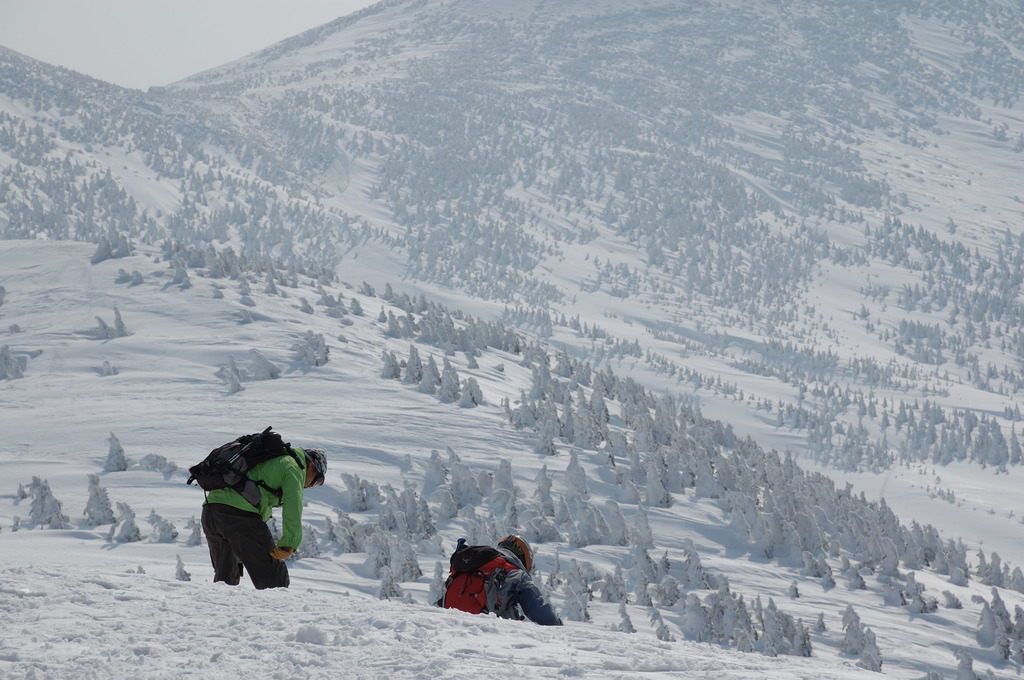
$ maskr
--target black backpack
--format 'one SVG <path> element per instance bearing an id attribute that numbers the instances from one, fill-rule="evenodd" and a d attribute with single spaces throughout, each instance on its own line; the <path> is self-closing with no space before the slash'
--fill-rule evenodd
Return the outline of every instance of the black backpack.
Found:
<path id="1" fill-rule="evenodd" d="M 283 442 L 281 436 L 269 427 L 261 433 L 245 435 L 212 450 L 204 460 L 189 469 L 190 476 L 186 484 L 197 483 L 199 487 L 207 491 L 224 488 L 232 488 L 240 494 L 254 507 L 258 508 L 261 498 L 259 487 L 265 488 L 280 499 L 282 491 L 273 489 L 260 480 L 252 480 L 245 474 L 249 469 L 263 462 L 284 455 L 291 455 L 302 469 L 304 465 L 288 443 Z"/>

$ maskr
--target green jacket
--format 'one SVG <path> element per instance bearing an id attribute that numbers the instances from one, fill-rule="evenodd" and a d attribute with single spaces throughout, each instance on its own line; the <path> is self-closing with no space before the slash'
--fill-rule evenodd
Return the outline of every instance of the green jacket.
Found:
<path id="1" fill-rule="evenodd" d="M 285 455 L 260 463 L 247 472 L 248 476 L 255 481 L 261 481 L 271 488 L 281 490 L 281 498 L 260 486 L 261 501 L 257 510 L 241 494 L 230 488 L 212 490 L 207 493 L 206 503 L 218 503 L 228 505 L 248 512 L 257 512 L 263 521 L 269 521 L 274 507 L 282 507 L 282 534 L 277 546 L 297 548 L 302 541 L 302 505 L 305 482 L 305 473 L 306 457 L 304 449 L 297 447 L 291 448 L 303 463 L 301 467 L 291 455 Z"/>

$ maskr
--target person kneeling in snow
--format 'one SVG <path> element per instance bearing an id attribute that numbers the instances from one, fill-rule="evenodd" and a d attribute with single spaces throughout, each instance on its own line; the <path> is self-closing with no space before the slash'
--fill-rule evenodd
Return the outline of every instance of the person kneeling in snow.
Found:
<path id="1" fill-rule="evenodd" d="M 257 464 L 245 474 L 259 485 L 260 501 L 257 508 L 232 487 L 208 491 L 201 518 L 201 525 L 206 536 L 214 571 L 214 580 L 238 586 L 244 567 L 257 589 L 288 587 L 290 582 L 287 566 L 284 562 L 302 541 L 302 505 L 304 489 L 322 485 L 326 475 L 326 455 L 321 449 L 290 447 L 294 455 L 283 455 Z M 267 524 L 274 507 L 282 507 L 282 537 L 276 546 Z"/>
<path id="2" fill-rule="evenodd" d="M 467 546 L 464 539 L 459 539 L 456 549 L 450 559 L 451 573 L 445 584 L 445 592 L 438 604 L 446 608 L 452 608 L 473 613 L 493 613 L 500 617 L 520 620 L 525 618 L 542 625 L 562 625 L 561 621 L 530 575 L 533 559 L 531 548 L 523 538 L 517 535 L 510 535 L 500 541 L 497 548 L 486 546 Z"/>

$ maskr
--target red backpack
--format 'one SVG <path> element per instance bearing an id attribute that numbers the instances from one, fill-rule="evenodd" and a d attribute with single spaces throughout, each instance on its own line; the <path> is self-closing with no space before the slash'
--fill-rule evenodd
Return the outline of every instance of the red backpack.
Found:
<path id="1" fill-rule="evenodd" d="M 497 549 L 487 546 L 465 546 L 462 542 L 450 558 L 451 571 L 441 603 L 444 608 L 452 608 L 475 614 L 488 613 L 486 590 L 489 582 L 500 587 L 500 582 L 494 582 L 504 578 L 504 574 L 519 567 L 507 560 Z"/>

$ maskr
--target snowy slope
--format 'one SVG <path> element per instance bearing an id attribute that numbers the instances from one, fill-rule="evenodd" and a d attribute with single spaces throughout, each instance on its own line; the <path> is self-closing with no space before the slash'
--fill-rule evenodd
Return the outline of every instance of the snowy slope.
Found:
<path id="1" fill-rule="evenodd" d="M 297 587 L 367 607 L 397 607 L 422 633 L 445 614 L 426 608 L 438 565 L 459 535 L 487 540 L 515 525 L 539 538 L 541 575 L 565 614 L 580 614 L 581 582 L 590 590 L 589 622 L 570 624 L 571 650 L 596 634 L 611 656 L 668 657 L 653 673 L 701 670 L 673 659 L 678 644 L 717 678 L 768 672 L 784 676 L 854 672 L 862 654 L 845 652 L 842 614 L 850 604 L 876 638 L 885 674 L 954 676 L 962 650 L 1002 678 L 1019 670 L 1000 656 L 985 612 L 1006 605 L 1011 639 L 1024 637 L 1015 609 L 1024 588 L 1024 529 L 1016 499 L 1021 475 L 1019 395 L 1024 386 L 1024 246 L 1018 183 L 1024 142 L 1022 18 L 1014 3 L 983 1 L 969 14 L 943 3 L 643 3 L 476 2 L 390 0 L 171 87 L 132 93 L 0 50 L 0 308 L 5 333 L 0 408 L 9 489 L 0 489 L 0 542 L 11 542 L 11 613 L 47 600 L 60 617 L 99 581 L 101 612 L 138 583 L 140 617 L 164 589 L 205 587 L 205 547 L 190 540 L 199 497 L 181 470 L 227 438 L 273 425 L 298 444 L 322 444 L 343 462 L 310 498 L 307 518 L 319 538 L 295 566 Z M 769 661 L 763 621 L 754 641 L 720 631 L 698 646 L 701 615 L 722 591 L 804 623 L 814 648 L 812 660 Z M 413 348 L 477 382 L 487 404 L 465 409 L 398 379 L 383 379 L 385 350 L 405 363 Z M 12 617 L 0 656 L 14 675 L 62 675 L 42 658 L 73 636 L 41 619 L 21 629 Z M 143 542 L 110 541 L 131 524 L 86 526 L 91 474 L 116 504 L 135 511 Z M 567 662 L 563 648 L 539 644 L 553 675 L 628 674 L 601 654 Z M 278 616 L 283 635 L 328 651 L 350 622 L 315 618 L 300 632 Z M 380 553 L 393 549 L 405 598 L 381 604 Z M 395 503 L 426 501 L 439 533 L 395 523 Z M 180 655 L 180 649 L 148 642 L 124 657 L 157 676 L 150 654 Z M 43 481 L 62 504 L 70 528 L 42 528 L 45 522 Z M 455 675 L 439 658 L 465 651 L 454 643 L 408 673 Z M 606 391 L 609 424 L 597 436 L 589 430 L 597 386 Z M 131 646 L 96 633 L 85 646 L 108 658 Z M 612 595 L 617 565 L 630 592 L 624 615 Z M 67 590 L 54 585 L 53 552 L 66 553 Z M 692 545 L 715 585 L 692 583 Z M 119 445 L 132 463 L 124 472 L 104 472 Z M 661 557 L 692 600 L 672 598 Z M 927 612 L 909 595 L 918 584 L 939 608 Z M 91 265 L 98 247 L 136 252 Z M 553 511 L 544 510 L 545 466 L 552 483 Z M 331 349 L 326 365 L 312 366 L 321 342 Z M 71 659 L 67 675 L 100 673 Z M 188 599 L 162 605 L 188 618 Z M 208 600 L 255 597 L 213 590 Z M 500 626 L 485 632 L 497 644 L 508 636 Z M 175 579 L 179 555 L 192 582 Z M 272 380 L 255 349 L 281 372 Z M 180 535 L 159 541 L 168 520 Z M 410 575 L 412 553 L 424 574 Z"/>
<path id="2" fill-rule="evenodd" d="M 993 592 L 975 579 L 959 587 L 931 569 L 900 570 L 898 581 L 867 575 L 865 590 L 852 590 L 838 570 L 847 550 L 830 560 L 837 584 L 825 588 L 796 555 L 766 560 L 735 522 L 726 503 L 693 486 L 674 492 L 671 508 L 636 502 L 607 466 L 611 454 L 623 473 L 631 469 L 628 453 L 609 444 L 597 452 L 557 442 L 557 455 L 539 454 L 536 430 L 511 428 L 501 401 L 532 389 L 525 356 L 492 348 L 481 352 L 473 369 L 462 351 L 447 357 L 463 378 L 476 379 L 487 404 L 467 409 L 381 375 L 383 349 L 408 358 L 411 343 L 440 363 L 445 351 L 426 342 L 389 337 L 378 310 L 403 311 L 355 286 L 297 276 L 268 294 L 254 277 L 244 304 L 237 279 L 211 278 L 207 269 L 190 269 L 187 285 L 156 250 L 139 246 L 137 254 L 90 264 L 92 244 L 8 241 L 0 248 L 5 344 L 25 375 L 0 381 L 6 438 L 2 452 L 7 488 L 0 491 L 0 537 L 4 636 L 0 656 L 4 677 L 231 677 L 250 672 L 325 678 L 351 668 L 357 677 L 468 677 L 493 663 L 513 663 L 512 674 L 527 677 L 675 677 L 680 673 L 719 678 L 863 677 L 856 654 L 843 653 L 843 613 L 850 604 L 877 639 L 885 674 L 916 679 L 932 669 L 951 678 L 962 649 L 973 657 L 979 672 L 996 660 L 994 648 L 980 645 L 974 631 Z M 327 485 L 308 492 L 304 522 L 317 547 L 292 565 L 293 587 L 287 594 L 211 585 L 205 545 L 196 545 L 190 521 L 198 515 L 202 492 L 185 485 L 185 468 L 218 443 L 270 423 L 294 443 L 325 446 L 332 460 Z M 613 501 L 633 536 L 627 546 L 600 541 L 577 546 L 570 535 L 583 525 L 551 517 L 562 538 L 535 542 L 539 577 L 568 622 L 560 631 L 443 612 L 428 605 L 440 566 L 459 535 L 484 540 L 509 526 L 501 461 L 508 461 L 523 527 L 538 509 L 537 476 L 546 465 L 555 498 L 570 499 L 579 482 L 569 454 L 574 452 L 587 481 L 589 503 L 607 516 Z M 688 637 L 685 599 L 652 607 L 638 604 L 636 558 L 641 515 L 650 519 L 650 558 L 669 561 L 669 573 L 684 584 L 691 567 L 686 546 L 697 547 L 701 568 L 749 604 L 770 602 L 811 629 L 812 658 L 737 652 L 735 643 L 700 643 Z M 391 549 L 412 546 L 421 576 L 399 580 L 400 595 L 382 601 L 371 547 L 349 552 L 330 533 L 344 524 L 369 542 L 397 506 L 386 500 L 387 490 L 414 492 L 427 501 L 438 533 L 416 536 L 394 528 Z M 488 477 L 482 498 L 447 518 L 434 451 L 453 480 L 464 465 L 472 478 Z M 62 529 L 34 520 L 33 477 L 46 482 L 67 516 Z M 942 606 L 933 613 L 914 614 L 897 601 L 909 571 Z M 119 519 L 115 524 L 88 525 L 89 475 L 96 475 Z M 587 622 L 570 619 L 575 562 L 593 594 Z M 295 349 L 310 332 L 323 335 L 331 352 L 325 365 L 306 365 Z M 619 565 L 630 593 L 626 608 L 604 600 L 605 580 Z M 349 481 L 355 476 L 381 490 L 381 500 L 359 506 Z M 253 348 L 282 370 L 278 378 L 256 380 Z M 114 436 L 128 458 L 127 471 L 106 471 Z M 133 511 L 141 541 L 124 541 L 123 504 Z M 100 338 L 98 319 L 114 328 L 116 309 L 129 336 Z M 681 590 L 705 601 L 717 591 L 694 584 Z M 220 377 L 234 359 L 243 390 Z M 958 512 L 951 506 L 928 519 L 941 528 Z M 651 614 L 656 611 L 674 642 L 658 639 Z M 1001 596 L 1011 611 L 1024 596 L 1001 588 Z M 346 313 L 332 316 L 326 300 L 344 300 Z M 964 608 L 947 607 L 941 591 L 952 591 Z M 178 536 L 160 532 L 160 521 L 173 523 Z M 995 663 L 998 676 L 1013 672 L 1013 664 Z M 619 418 L 613 418 L 613 431 L 631 432 Z M 627 620 L 637 633 L 619 632 Z M 350 313 L 355 299 L 365 314 Z M 123 273 L 142 275 L 134 285 Z"/>

